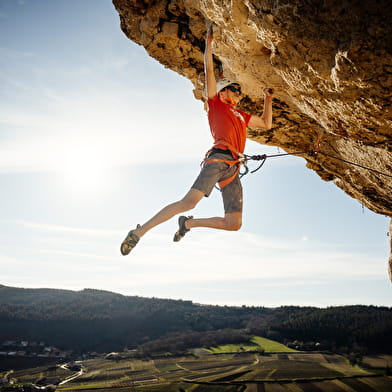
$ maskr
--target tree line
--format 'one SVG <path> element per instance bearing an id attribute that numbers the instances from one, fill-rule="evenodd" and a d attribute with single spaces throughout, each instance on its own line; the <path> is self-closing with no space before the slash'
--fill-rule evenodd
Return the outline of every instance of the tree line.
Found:
<path id="1" fill-rule="evenodd" d="M 0 286 L 0 344 L 7 340 L 15 340 L 43 341 L 64 350 L 108 352 L 144 346 L 146 351 L 158 350 L 158 340 L 162 349 L 176 346 L 179 350 L 192 346 L 210 346 L 236 341 L 240 342 L 252 335 L 261 335 L 284 343 L 295 340 L 305 342 L 319 342 L 329 349 L 338 349 L 343 347 L 369 352 L 392 352 L 392 308 L 369 306 L 347 306 L 326 308 L 286 306 L 276 308 L 218 306 L 197 304 L 190 301 L 125 296 L 111 292 L 89 289 L 78 291 L 43 289 L 25 289 Z"/>

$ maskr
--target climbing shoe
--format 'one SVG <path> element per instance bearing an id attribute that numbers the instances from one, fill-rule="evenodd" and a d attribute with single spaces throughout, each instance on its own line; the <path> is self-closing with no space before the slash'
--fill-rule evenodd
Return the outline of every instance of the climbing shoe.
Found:
<path id="1" fill-rule="evenodd" d="M 184 237 L 186 233 L 190 231 L 190 229 L 186 229 L 185 224 L 186 221 L 193 218 L 193 216 L 187 216 L 189 217 L 184 216 L 180 216 L 178 220 L 179 228 L 177 232 L 175 234 L 173 240 L 174 242 L 178 242 L 179 241 Z"/>
<path id="2" fill-rule="evenodd" d="M 139 237 L 133 232 L 136 230 L 131 230 L 128 234 L 124 240 L 121 245 L 121 252 L 123 256 L 128 255 L 132 249 L 136 246 L 139 241 Z M 141 226 L 138 224 L 136 228 L 140 228 Z"/>

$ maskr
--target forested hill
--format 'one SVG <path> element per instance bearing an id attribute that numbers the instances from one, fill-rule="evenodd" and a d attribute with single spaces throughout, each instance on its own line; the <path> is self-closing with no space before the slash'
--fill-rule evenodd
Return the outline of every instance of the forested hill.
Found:
<path id="1" fill-rule="evenodd" d="M 287 306 L 276 308 L 254 307 L 237 307 L 202 305 L 189 301 L 125 296 L 111 292 L 89 289 L 74 291 L 50 289 L 28 289 L 8 287 L 0 285 L 0 343 L 9 340 L 27 340 L 42 341 L 63 349 L 106 351 L 119 350 L 125 347 L 132 347 L 173 334 L 183 335 L 190 332 L 205 333 L 211 331 L 222 330 L 241 331 L 251 334 L 266 336 L 283 342 L 297 340 L 305 342 L 320 342 L 327 348 L 355 347 L 370 351 L 383 352 L 392 352 L 392 308 L 368 306 L 348 306 L 323 309 L 312 307 L 301 307 Z"/>

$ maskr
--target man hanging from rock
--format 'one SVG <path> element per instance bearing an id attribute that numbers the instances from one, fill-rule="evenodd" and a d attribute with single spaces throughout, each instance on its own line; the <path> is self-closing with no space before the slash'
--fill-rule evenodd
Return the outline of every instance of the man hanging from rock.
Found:
<path id="1" fill-rule="evenodd" d="M 208 197 L 217 182 L 220 186 L 224 205 L 225 217 L 216 217 L 197 219 L 190 216 L 180 216 L 178 220 L 179 227 L 174 236 L 174 242 L 179 241 L 191 228 L 202 227 L 234 231 L 240 229 L 242 222 L 242 187 L 239 175 L 239 156 L 244 152 L 247 127 L 270 129 L 272 125 L 272 89 L 264 89 L 264 110 L 261 116 L 251 115 L 236 108 L 241 98 L 241 88 L 239 84 L 226 78 L 216 81 L 214 71 L 212 51 L 213 34 L 212 25 L 207 29 L 204 59 L 206 91 L 208 100 L 208 117 L 211 133 L 214 140 L 213 146 L 207 155 L 200 173 L 188 193 L 180 200 L 166 206 L 148 221 L 132 230 L 128 234 L 121 245 L 121 253 L 125 255 L 129 254 L 139 241 L 141 237 L 154 227 L 168 220 L 176 215 L 194 208 L 204 196 Z"/>

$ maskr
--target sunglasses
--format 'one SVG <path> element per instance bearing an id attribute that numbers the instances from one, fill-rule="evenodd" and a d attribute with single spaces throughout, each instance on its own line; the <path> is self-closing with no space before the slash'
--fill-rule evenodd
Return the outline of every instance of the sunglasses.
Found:
<path id="1" fill-rule="evenodd" d="M 239 85 L 238 87 L 233 85 L 230 85 L 226 88 L 229 89 L 231 91 L 235 93 L 236 92 L 240 95 L 242 94 L 241 89 L 241 88 Z"/>

